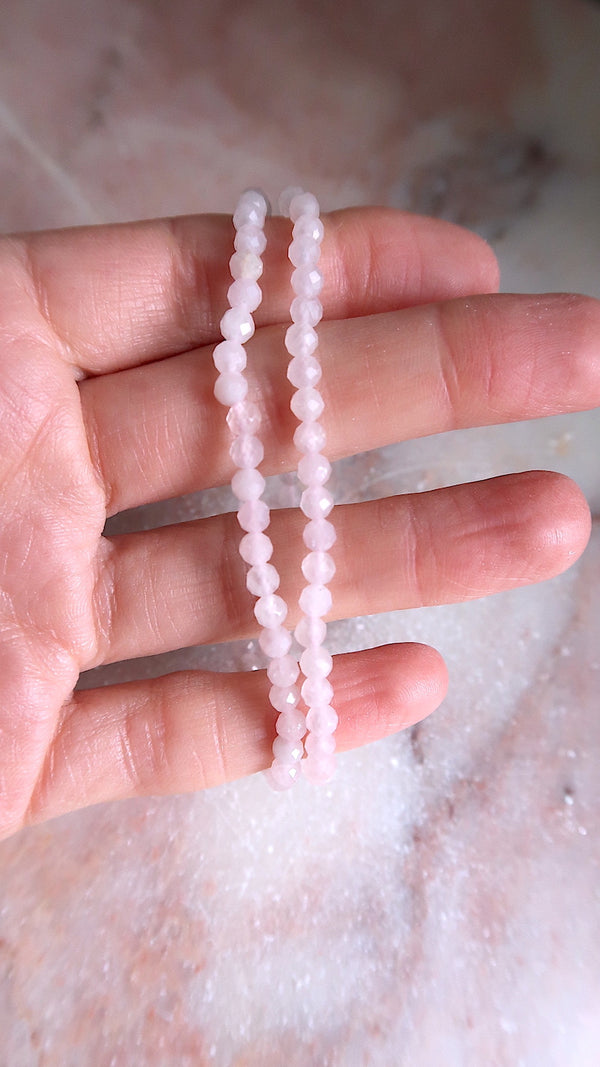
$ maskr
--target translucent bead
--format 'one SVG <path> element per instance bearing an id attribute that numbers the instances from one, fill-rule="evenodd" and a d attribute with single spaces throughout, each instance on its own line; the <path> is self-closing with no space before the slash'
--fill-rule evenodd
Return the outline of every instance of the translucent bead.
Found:
<path id="1" fill-rule="evenodd" d="M 325 519 L 315 519 L 307 523 L 303 531 L 303 535 L 304 544 L 312 551 L 327 551 L 332 547 L 336 540 L 337 535 L 334 527 L 332 523 Z"/>
<path id="2" fill-rule="evenodd" d="M 254 323 L 252 316 L 246 308 L 242 306 L 229 308 L 224 314 L 220 322 L 220 329 L 222 334 L 225 339 L 237 342 L 242 344 L 248 341 L 253 335 L 255 330 Z"/>
<path id="3" fill-rule="evenodd" d="M 333 661 L 332 657 L 326 649 L 321 646 L 305 649 L 300 660 L 300 667 L 306 678 L 315 676 L 325 678 L 330 674 L 333 666 Z"/>
<path id="4" fill-rule="evenodd" d="M 289 686 L 295 683 L 299 675 L 300 670 L 296 659 L 290 655 L 286 655 L 272 659 L 267 670 L 267 675 L 272 684 L 276 686 Z"/>
<path id="5" fill-rule="evenodd" d="M 326 518 L 330 513 L 333 507 L 334 499 L 331 493 L 321 486 L 308 488 L 302 493 L 300 506 L 304 514 L 310 519 Z"/>
<path id="6" fill-rule="evenodd" d="M 281 764 L 275 759 L 270 768 L 264 773 L 266 781 L 274 791 L 281 792 L 291 788 L 301 775 L 301 762 L 292 764 Z"/>
<path id="7" fill-rule="evenodd" d="M 297 428 L 293 436 L 293 440 L 298 451 L 305 453 L 320 452 L 326 444 L 326 437 L 325 430 L 319 422 L 302 422 Z"/>
<path id="8" fill-rule="evenodd" d="M 332 606 L 332 598 L 331 593 L 326 586 L 310 584 L 304 587 L 300 595 L 299 602 L 300 608 L 306 615 L 322 617 L 330 611 Z"/>
<path id="9" fill-rule="evenodd" d="M 257 500 L 261 497 L 265 487 L 265 480 L 258 470 L 251 468 L 238 470 L 233 474 L 231 485 L 232 491 L 239 501 Z"/>
<path id="10" fill-rule="evenodd" d="M 240 197 L 233 216 L 233 223 L 236 228 L 246 225 L 259 226 L 263 226 L 268 207 L 266 200 L 262 193 L 256 190 L 247 190 Z"/>
<path id="11" fill-rule="evenodd" d="M 283 626 L 279 626 L 272 629 L 264 629 L 259 636 L 258 642 L 261 649 L 267 657 L 271 658 L 283 656 L 287 654 L 292 644 L 292 638 L 290 633 Z"/>
<path id="12" fill-rule="evenodd" d="M 306 720 L 305 715 L 295 707 L 292 711 L 283 713 L 278 716 L 276 723 L 276 730 L 279 735 L 290 740 L 301 740 L 306 733 Z"/>
<path id="13" fill-rule="evenodd" d="M 296 295 L 311 298 L 319 295 L 321 291 L 323 283 L 323 277 L 321 272 L 315 267 L 301 267 L 296 269 L 292 272 L 291 281 L 292 288 Z"/>
<path id="14" fill-rule="evenodd" d="M 310 356 L 306 357 L 295 357 L 288 363 L 287 374 L 288 380 L 298 389 L 314 386 L 318 384 L 322 374 L 321 366 L 318 360 L 313 357 Z"/>
<path id="15" fill-rule="evenodd" d="M 304 749 L 301 740 L 293 740 L 287 739 L 279 735 L 273 743 L 273 754 L 276 761 L 282 764 L 287 765 L 295 763 L 302 759 Z"/>
<path id="16" fill-rule="evenodd" d="M 311 356 L 317 347 L 318 343 L 318 336 L 314 327 L 306 324 L 293 323 L 287 330 L 285 336 L 285 345 L 288 352 L 293 356 L 304 357 Z"/>
<path id="17" fill-rule="evenodd" d="M 294 685 L 288 686 L 277 686 L 273 685 L 269 692 L 269 699 L 273 708 L 281 713 L 287 712 L 293 710 L 296 706 L 300 698 L 300 693 L 298 687 Z"/>
<path id="18" fill-rule="evenodd" d="M 247 532 L 262 532 L 269 526 L 270 518 L 270 511 L 268 505 L 263 500 L 246 500 L 239 507 L 237 514 L 239 525 Z"/>
<path id="19" fill-rule="evenodd" d="M 320 248 L 318 243 L 312 240 L 301 237 L 293 240 L 289 246 L 288 255 L 291 262 L 295 267 L 316 266 L 320 257 Z"/>
<path id="20" fill-rule="evenodd" d="M 325 623 L 321 617 L 314 616 L 312 617 L 305 617 L 297 624 L 294 634 L 299 644 L 305 648 L 321 646 L 326 637 L 327 628 Z"/>
<path id="21" fill-rule="evenodd" d="M 246 434 L 256 434 L 260 428 L 261 422 L 261 416 L 260 411 L 255 403 L 245 400 L 232 406 L 226 417 L 226 420 L 230 430 L 234 435 Z"/>
<path id="22" fill-rule="evenodd" d="M 290 202 L 288 212 L 290 218 L 295 224 L 300 217 L 306 215 L 319 218 L 319 202 L 313 194 L 306 192 L 300 192 L 293 196 Z"/>
<path id="23" fill-rule="evenodd" d="M 335 772 L 336 763 L 334 755 L 322 753 L 323 754 L 312 754 L 302 761 L 302 770 L 303 776 L 312 784 L 318 785 L 327 783 L 332 777 Z"/>
<path id="24" fill-rule="evenodd" d="M 298 419 L 303 422 L 312 422 L 318 419 L 324 409 L 324 401 L 319 391 L 311 387 L 305 387 L 297 390 L 292 397 L 290 404 L 291 409 Z"/>
<path id="25" fill-rule="evenodd" d="M 217 370 L 222 373 L 239 373 L 245 369 L 247 361 L 246 352 L 241 344 L 230 340 L 226 340 L 218 343 L 213 351 L 213 361 Z"/>
<path id="26" fill-rule="evenodd" d="M 324 754 L 329 755 L 334 753 L 336 749 L 336 742 L 333 734 L 325 734 L 321 735 L 310 733 L 307 737 L 304 746 L 308 755 L 314 755 L 318 756 Z"/>
<path id="27" fill-rule="evenodd" d="M 331 555 L 324 551 L 313 551 L 306 555 L 303 560 L 301 565 L 303 574 L 308 583 L 320 585 L 326 585 L 330 582 L 334 575 L 336 570 L 336 565 Z"/>
<path id="28" fill-rule="evenodd" d="M 301 458 L 298 464 L 298 475 L 301 482 L 307 486 L 312 486 L 321 485 L 328 481 L 331 473 L 331 465 L 325 456 L 319 453 L 309 453 Z"/>
<path id="29" fill-rule="evenodd" d="M 317 706 L 328 705 L 333 696 L 333 687 L 326 677 L 316 676 L 307 677 L 302 685 L 301 690 L 302 698 L 309 708 Z"/>
<path id="30" fill-rule="evenodd" d="M 271 557 L 273 550 L 273 545 L 271 539 L 265 534 L 261 532 L 250 532 L 245 534 L 240 541 L 239 550 L 241 557 L 251 566 L 257 566 L 266 563 Z"/>
<path id="31" fill-rule="evenodd" d="M 290 308 L 290 313 L 293 323 L 316 326 L 322 318 L 323 314 L 323 308 L 321 302 L 316 298 L 308 299 L 296 296 L 292 301 Z"/>
<path id="32" fill-rule="evenodd" d="M 263 264 L 261 258 L 254 253 L 249 252 L 235 251 L 229 261 L 229 267 L 231 275 L 234 280 L 245 279 L 256 281 L 261 277 L 263 270 Z"/>
<path id="33" fill-rule="evenodd" d="M 306 716 L 306 726 L 312 733 L 318 736 L 329 735 L 334 733 L 338 724 L 338 716 L 334 709 L 330 704 L 323 706 L 315 706 L 311 707 Z"/>
<path id="34" fill-rule="evenodd" d="M 292 234 L 293 239 L 309 239 L 317 243 L 322 241 L 324 234 L 324 227 L 320 218 L 307 215 L 298 218 L 293 227 Z"/>
<path id="35" fill-rule="evenodd" d="M 232 443 L 230 447 L 230 455 L 235 465 L 239 468 L 253 468 L 259 465 L 262 461 L 264 457 L 264 448 L 260 439 L 253 435 L 243 434 L 236 438 Z"/>
<path id="36" fill-rule="evenodd" d="M 279 596 L 275 594 L 269 594 L 258 599 L 254 607 L 254 613 L 259 625 L 267 629 L 272 629 L 280 626 L 285 620 L 288 610 L 285 601 Z"/>
<path id="37" fill-rule="evenodd" d="M 265 597 L 275 592 L 279 586 L 280 582 L 279 574 L 276 568 L 270 563 L 259 564 L 252 566 L 247 573 L 246 578 L 246 586 L 249 592 L 258 597 Z"/>
<path id="38" fill-rule="evenodd" d="M 261 256 L 265 249 L 267 244 L 266 237 L 263 230 L 260 226 L 249 224 L 245 224 L 237 230 L 234 240 L 234 246 L 235 250 L 243 253 L 253 253 L 254 255 Z"/>
<path id="39" fill-rule="evenodd" d="M 243 400 L 247 393 L 248 388 L 248 384 L 243 374 L 231 372 L 232 373 L 221 373 L 216 380 L 214 387 L 214 396 L 222 405 L 231 406 Z"/>
<path id="40" fill-rule="evenodd" d="M 285 188 L 280 195 L 278 201 L 278 207 L 282 216 L 289 217 L 290 204 L 295 197 L 303 193 L 304 191 L 300 186 L 291 186 Z"/>
<path id="41" fill-rule="evenodd" d="M 228 290 L 227 297 L 229 302 L 232 307 L 243 305 L 248 311 L 252 312 L 256 310 L 260 304 L 262 299 L 262 292 L 258 284 L 254 281 L 243 278 L 233 281 Z"/>

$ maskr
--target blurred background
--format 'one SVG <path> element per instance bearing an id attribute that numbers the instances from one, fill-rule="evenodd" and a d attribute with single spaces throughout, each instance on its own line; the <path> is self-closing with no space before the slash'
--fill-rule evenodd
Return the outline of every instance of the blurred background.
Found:
<path id="1" fill-rule="evenodd" d="M 464 605 L 400 612 L 336 624 L 331 636 L 336 651 L 407 639 L 429 641 L 443 652 L 450 670 L 450 692 L 442 708 L 423 725 L 343 757 L 330 787 L 274 797 L 258 777 L 198 795 L 121 803 L 83 811 L 23 833 L 0 845 L 0 1060 L 9 1067 L 321 1067 L 596 1067 L 600 1060 L 599 638 L 600 496 L 598 413 L 590 413 L 405 442 L 336 465 L 334 486 L 340 502 L 424 489 L 529 468 L 559 469 L 577 479 L 596 515 L 591 545 L 577 566 L 552 582 Z M 179 0 L 3 0 L 0 15 L 0 220 L 3 230 L 34 229 L 206 211 L 231 211 L 241 188 L 257 184 L 275 201 L 282 187 L 300 183 L 319 195 L 323 209 L 380 202 L 449 219 L 484 234 L 500 257 L 505 291 L 579 290 L 600 297 L 600 5 L 580 0 L 337 0 L 230 2 Z M 159 673 L 185 666 L 252 669 L 262 664 L 253 642 L 176 653 L 110 668 L 84 684 Z M 231 509 L 229 490 L 220 489 L 116 516 L 112 529 L 138 529 Z M 282 478 L 269 485 L 273 504 L 293 502 L 294 482 Z"/>

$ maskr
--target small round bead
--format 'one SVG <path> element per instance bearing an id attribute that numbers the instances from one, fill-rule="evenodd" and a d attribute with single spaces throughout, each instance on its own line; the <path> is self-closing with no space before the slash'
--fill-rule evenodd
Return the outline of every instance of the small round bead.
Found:
<path id="1" fill-rule="evenodd" d="M 269 694 L 269 699 L 271 704 L 274 709 L 281 713 L 292 711 L 297 705 L 300 698 L 300 692 L 297 686 L 293 685 L 289 686 L 278 686 L 272 685 Z"/>
<path id="2" fill-rule="evenodd" d="M 297 660 L 291 655 L 271 659 L 267 671 L 267 675 L 272 684 L 276 686 L 289 686 L 294 684 L 299 676 L 300 670 Z"/>
<path id="3" fill-rule="evenodd" d="M 295 357 L 290 360 L 287 370 L 287 376 L 289 381 L 298 389 L 314 386 L 318 384 L 322 374 L 321 366 L 318 360 L 313 357 L 309 356 L 307 357 Z"/>
<path id="4" fill-rule="evenodd" d="M 306 192 L 299 192 L 291 198 L 289 205 L 288 212 L 290 218 L 292 222 L 296 223 L 301 216 L 307 215 L 315 218 L 319 218 L 319 202 L 313 194 Z"/>
<path id="5" fill-rule="evenodd" d="M 275 594 L 269 594 L 258 599 L 254 607 L 254 614 L 260 626 L 269 629 L 277 628 L 284 622 L 288 611 L 285 601 L 279 596 Z"/>
<path id="6" fill-rule="evenodd" d="M 281 736 L 277 736 L 273 743 L 273 753 L 275 760 L 280 763 L 285 764 L 291 764 L 296 763 L 302 759 L 304 748 L 301 740 L 287 739 Z"/>
<path id="7" fill-rule="evenodd" d="M 330 513 L 333 507 L 334 499 L 331 493 L 321 486 L 317 486 L 308 488 L 302 493 L 300 507 L 307 518 L 312 519 L 326 518 Z"/>
<path id="8" fill-rule="evenodd" d="M 301 775 L 301 763 L 297 763 L 289 765 L 279 763 L 277 760 L 274 760 L 270 768 L 264 774 L 267 782 L 273 790 L 281 792 L 291 788 Z"/>
<path id="9" fill-rule="evenodd" d="M 319 391 L 311 387 L 298 389 L 291 398 L 290 406 L 292 411 L 300 421 L 312 422 L 318 419 L 324 409 L 324 401 Z"/>
<path id="10" fill-rule="evenodd" d="M 319 323 L 323 315 L 323 308 L 320 300 L 316 298 L 308 299 L 296 296 L 292 301 L 290 308 L 290 313 L 293 323 L 315 326 Z"/>
<path id="11" fill-rule="evenodd" d="M 324 234 L 324 227 L 322 221 L 317 217 L 312 217 L 307 215 L 298 218 L 293 227 L 292 234 L 293 239 L 309 239 L 317 243 L 322 241 Z"/>
<path id="12" fill-rule="evenodd" d="M 243 374 L 231 372 L 233 373 L 221 373 L 216 380 L 214 387 L 214 396 L 222 405 L 231 406 L 243 400 L 247 393 L 248 389 L 248 384 Z"/>
<path id="13" fill-rule="evenodd" d="M 253 468 L 258 466 L 262 461 L 264 457 L 264 448 L 260 439 L 252 435 L 243 434 L 236 438 L 232 443 L 230 447 L 230 455 L 235 465 L 239 468 Z"/>
<path id="14" fill-rule="evenodd" d="M 213 361 L 217 370 L 222 373 L 239 373 L 245 369 L 247 361 L 246 352 L 241 344 L 230 340 L 225 340 L 217 344 L 213 352 Z"/>
<path id="15" fill-rule="evenodd" d="M 251 532 L 245 534 L 240 541 L 239 549 L 241 557 L 251 566 L 256 566 L 266 563 L 271 557 L 273 550 L 273 545 L 271 539 L 265 534 L 261 532 Z"/>
<path id="16" fill-rule="evenodd" d="M 300 659 L 300 667 L 306 678 L 317 676 L 325 678 L 330 674 L 333 666 L 333 659 L 326 649 L 321 646 L 305 649 Z"/>
<path id="17" fill-rule="evenodd" d="M 333 734 L 337 727 L 338 723 L 338 717 L 333 707 L 328 705 L 311 707 L 306 716 L 306 725 L 312 734 L 320 736 Z"/>
<path id="18" fill-rule="evenodd" d="M 261 277 L 263 270 L 263 264 L 261 258 L 254 253 L 249 252 L 235 251 L 229 261 L 229 267 L 231 275 L 234 280 L 245 279 L 256 281 Z"/>
<path id="19" fill-rule="evenodd" d="M 262 532 L 269 526 L 270 518 L 270 511 L 268 506 L 265 501 L 259 500 L 246 500 L 239 507 L 237 514 L 239 525 L 247 532 Z"/>
<path id="20" fill-rule="evenodd" d="M 307 324 L 293 323 L 287 330 L 285 336 L 285 345 L 287 350 L 292 356 L 301 357 L 311 356 L 318 345 L 318 337 L 315 328 Z"/>
<path id="21" fill-rule="evenodd" d="M 336 540 L 337 535 L 334 527 L 332 523 L 325 519 L 314 519 L 307 523 L 302 533 L 304 544 L 312 551 L 327 551 L 332 547 Z"/>
<path id="22" fill-rule="evenodd" d="M 331 734 L 318 735 L 311 732 L 307 737 L 304 746 L 308 755 L 319 755 L 324 754 L 329 755 L 334 753 L 336 749 L 336 742 L 334 736 Z"/>
<path id="23" fill-rule="evenodd" d="M 233 223 L 236 228 L 246 225 L 259 226 L 263 226 L 267 208 L 267 204 L 263 195 L 257 191 L 251 190 L 242 194 L 239 201 L 233 216 Z"/>
<path id="24" fill-rule="evenodd" d="M 240 226 L 236 233 L 234 240 L 234 246 L 235 250 L 243 253 L 252 253 L 260 257 L 266 248 L 267 241 L 264 232 L 260 226 L 253 225 L 248 223 Z"/>
<path id="25" fill-rule="evenodd" d="M 309 584 L 305 586 L 300 595 L 299 604 L 302 611 L 309 616 L 316 616 L 320 617 L 324 616 L 331 610 L 332 604 L 332 594 L 326 586 Z"/>
<path id="26" fill-rule="evenodd" d="M 301 690 L 302 698 L 309 708 L 317 706 L 328 705 L 333 696 L 333 687 L 326 677 L 314 676 L 306 678 L 302 685 Z"/>
<path id="27" fill-rule="evenodd" d="M 325 623 L 322 618 L 315 616 L 302 618 L 297 625 L 294 634 L 298 643 L 305 648 L 320 647 L 326 638 L 327 628 Z"/>
<path id="28" fill-rule="evenodd" d="M 231 487 L 234 494 L 239 501 L 257 500 L 261 497 L 265 487 L 265 480 L 258 470 L 252 468 L 237 470 L 232 477 Z"/>
<path id="29" fill-rule="evenodd" d="M 250 401 L 245 400 L 232 406 L 226 417 L 226 420 L 230 430 L 234 435 L 247 434 L 256 434 L 260 428 L 261 422 L 261 416 L 260 411 L 257 405 Z"/>
<path id="30" fill-rule="evenodd" d="M 296 196 L 303 194 L 304 190 L 298 186 L 292 186 L 284 188 L 278 199 L 278 205 L 280 214 L 286 217 L 289 217 L 290 204 Z"/>
<path id="31" fill-rule="evenodd" d="M 261 303 L 262 297 L 261 289 L 257 283 L 248 279 L 242 278 L 234 281 L 230 286 L 228 290 L 227 297 L 230 304 L 233 307 L 241 305 L 251 312 L 255 311 Z"/>
<path id="32" fill-rule="evenodd" d="M 249 592 L 258 597 L 268 596 L 275 592 L 279 586 L 280 582 L 279 574 L 276 568 L 270 563 L 265 563 L 252 566 L 248 571 L 246 577 L 246 586 Z"/>
<path id="33" fill-rule="evenodd" d="M 302 772 L 304 777 L 312 784 L 318 785 L 327 783 L 334 774 L 336 765 L 334 756 L 324 753 L 319 755 L 315 754 L 311 755 L 302 761 Z"/>
<path id="34" fill-rule="evenodd" d="M 323 284 L 323 274 L 315 267 L 299 267 L 292 272 L 291 281 L 292 288 L 296 295 L 311 298 L 320 294 Z"/>
<path id="35" fill-rule="evenodd" d="M 224 314 L 220 322 L 220 329 L 223 336 L 226 340 L 231 340 L 242 344 L 247 342 L 253 335 L 255 331 L 254 321 L 250 313 L 247 308 L 242 306 L 229 308 Z"/>
<path id="36" fill-rule="evenodd" d="M 302 422 L 296 429 L 293 436 L 293 440 L 296 447 L 302 453 L 320 452 L 323 448 L 326 442 L 326 436 L 325 431 L 321 424 L 317 422 Z"/>
<path id="37" fill-rule="evenodd" d="M 306 720 L 305 716 L 298 708 L 294 708 L 292 711 L 280 713 L 276 722 L 276 730 L 279 735 L 289 740 L 293 740 L 297 741 L 302 739 L 306 733 Z"/>
<path id="38" fill-rule="evenodd" d="M 323 551 L 315 551 L 307 554 L 304 558 L 301 565 L 303 574 L 307 582 L 318 585 L 326 585 L 330 582 L 334 575 L 336 570 L 336 566 L 334 561 L 328 553 Z"/>
<path id="39" fill-rule="evenodd" d="M 301 482 L 307 486 L 312 486 L 321 485 L 328 481 L 331 473 L 331 465 L 325 456 L 319 453 L 309 453 L 301 458 L 298 464 L 298 476 Z"/>
<path id="40" fill-rule="evenodd" d="M 283 656 L 288 653 L 292 643 L 292 638 L 290 633 L 282 626 L 278 626 L 272 629 L 265 629 L 260 633 L 258 641 L 261 649 L 266 656 L 270 658 Z"/>
<path id="41" fill-rule="evenodd" d="M 288 250 L 288 256 L 292 264 L 296 267 L 313 267 L 318 263 L 320 256 L 320 248 L 318 243 L 308 238 L 300 237 L 292 240 Z"/>

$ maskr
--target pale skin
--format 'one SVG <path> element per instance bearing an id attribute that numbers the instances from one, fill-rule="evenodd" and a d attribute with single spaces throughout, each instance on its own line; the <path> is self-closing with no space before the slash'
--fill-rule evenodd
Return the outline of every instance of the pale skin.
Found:
<path id="1" fill-rule="evenodd" d="M 74 692 L 79 673 L 96 665 L 256 634 L 237 546 L 241 532 L 232 514 L 113 538 L 102 536 L 106 517 L 124 509 L 227 482 L 232 475 L 224 410 L 211 396 L 215 375 L 211 355 L 225 301 L 233 229 L 227 217 L 203 217 L 3 238 L 0 250 L 0 836 L 85 805 L 126 797 L 198 790 L 266 768 L 275 731 L 264 671 L 229 675 L 186 671 L 147 681 Z M 334 459 L 415 436 L 591 408 L 600 402 L 600 303 L 582 296 L 496 296 L 498 273 L 493 253 L 478 237 L 444 223 L 378 208 L 339 212 L 326 218 L 323 252 L 325 318 L 320 330 L 329 456 Z M 459 601 L 546 579 L 566 569 L 581 555 L 590 534 L 590 512 L 578 486 L 556 473 L 530 472 L 436 491 L 337 507 L 337 574 L 331 585 L 336 617 Z M 433 648 L 408 643 L 336 657 L 333 675 L 342 752 L 418 722 L 441 704 L 447 685 L 446 667 Z M 297 460 L 281 346 L 289 306 L 288 223 L 278 218 L 267 220 L 268 246 L 256 335 L 248 347 L 250 388 L 264 409 L 265 474 L 293 469 Z M 285 598 L 292 605 L 300 589 L 301 515 L 283 511 L 274 516 L 270 531 Z"/>

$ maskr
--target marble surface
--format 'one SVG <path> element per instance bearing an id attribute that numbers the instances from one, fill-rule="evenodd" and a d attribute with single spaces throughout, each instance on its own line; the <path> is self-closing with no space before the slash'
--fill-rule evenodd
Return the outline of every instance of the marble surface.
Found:
<path id="1" fill-rule="evenodd" d="M 600 1061 L 600 655 L 599 415 L 591 413 L 410 441 L 338 466 L 336 487 L 344 500 L 367 498 L 537 467 L 564 471 L 583 486 L 595 514 L 592 540 L 580 563 L 558 579 L 470 604 L 394 613 L 335 625 L 338 651 L 408 638 L 429 641 L 444 653 L 452 677 L 448 698 L 433 718 L 407 732 L 342 757 L 336 780 L 321 793 L 302 786 L 291 796 L 273 796 L 257 777 L 198 795 L 121 803 L 83 811 L 20 834 L 0 845 L 0 1061 L 8 1067 L 235 1067 L 595 1067 Z M 600 95 L 598 88 L 600 6 L 580 0 L 442 0 L 377 3 L 258 3 L 4 0 L 0 14 L 0 216 L 3 229 L 32 228 L 206 210 L 229 210 L 240 187 L 257 183 L 272 195 L 298 179 L 316 190 L 325 207 L 382 201 L 451 218 L 486 234 L 500 257 L 505 290 L 573 289 L 600 296 Z M 253 667 L 254 645 L 232 647 L 189 650 L 118 668 L 128 676 L 157 673 L 185 664 Z M 129 528 L 208 513 L 224 503 L 213 492 L 128 515 Z"/>

